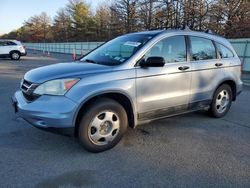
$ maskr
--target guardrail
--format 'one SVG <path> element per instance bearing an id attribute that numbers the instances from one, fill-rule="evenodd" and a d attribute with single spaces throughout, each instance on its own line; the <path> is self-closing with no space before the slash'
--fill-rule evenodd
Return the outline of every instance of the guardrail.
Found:
<path id="1" fill-rule="evenodd" d="M 27 49 L 44 51 L 43 52 L 45 53 L 50 52 L 64 53 L 73 54 L 74 52 L 78 55 L 82 55 L 87 53 L 97 47 L 104 43 L 102 42 L 70 42 L 68 43 L 27 43 L 23 44 L 27 47 Z M 238 55 L 241 59 L 243 63 L 243 71 L 250 71 L 250 38 L 244 38 L 242 39 L 229 39 L 229 40 L 233 46 L 236 51 Z"/>
<path id="2" fill-rule="evenodd" d="M 230 42 L 234 48 L 237 53 L 237 54 L 240 58 L 242 60 L 243 66 L 243 71 L 250 71 L 250 38 L 244 38 L 240 39 L 229 39 Z"/>
<path id="3" fill-rule="evenodd" d="M 102 42 L 71 42 L 67 43 L 24 43 L 27 49 L 34 50 L 39 50 L 44 52 L 45 53 L 49 52 L 64 53 L 71 54 L 75 52 L 78 56 L 79 55 L 85 54 L 94 49 L 104 43 Z"/>

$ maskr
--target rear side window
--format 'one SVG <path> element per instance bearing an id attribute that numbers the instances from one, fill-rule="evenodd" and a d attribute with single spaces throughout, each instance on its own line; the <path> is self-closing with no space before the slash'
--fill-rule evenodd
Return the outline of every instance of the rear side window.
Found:
<path id="1" fill-rule="evenodd" d="M 11 46 L 16 45 L 18 45 L 16 43 L 9 41 L 7 41 L 7 45 Z"/>
<path id="2" fill-rule="evenodd" d="M 221 58 L 229 58 L 234 57 L 234 55 L 231 50 L 224 46 L 224 45 L 217 43 L 216 44 L 217 48 L 219 52 Z"/>
<path id="3" fill-rule="evenodd" d="M 17 45 L 17 44 L 11 41 L 0 41 L 0 46 L 10 46 Z"/>
<path id="4" fill-rule="evenodd" d="M 174 36 L 162 40 L 153 46 L 145 55 L 145 59 L 148 59 L 146 58 L 156 56 L 158 57 L 162 57 L 164 58 L 166 63 L 182 62 L 186 61 L 186 51 L 185 36 Z"/>
<path id="5" fill-rule="evenodd" d="M 191 45 L 192 58 L 194 61 L 203 60 L 216 59 L 216 51 L 213 42 L 211 40 L 199 37 L 190 37 Z"/>

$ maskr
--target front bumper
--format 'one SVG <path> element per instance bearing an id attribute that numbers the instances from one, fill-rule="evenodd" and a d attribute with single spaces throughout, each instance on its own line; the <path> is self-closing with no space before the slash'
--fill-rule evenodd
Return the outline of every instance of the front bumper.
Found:
<path id="1" fill-rule="evenodd" d="M 26 56 L 27 55 L 27 51 L 23 52 L 22 51 L 21 56 Z"/>
<path id="2" fill-rule="evenodd" d="M 12 103 L 14 107 L 16 114 L 31 124 L 38 128 L 51 129 L 59 128 L 62 129 L 74 128 L 74 118 L 77 108 L 77 103 L 64 96 L 54 96 L 44 95 L 32 102 L 28 102 L 24 97 L 21 91 L 17 91 L 12 98 Z"/>
<path id="3" fill-rule="evenodd" d="M 240 81 L 237 85 L 236 92 L 236 96 L 240 95 L 242 93 L 243 89 L 243 83 L 240 79 Z"/>

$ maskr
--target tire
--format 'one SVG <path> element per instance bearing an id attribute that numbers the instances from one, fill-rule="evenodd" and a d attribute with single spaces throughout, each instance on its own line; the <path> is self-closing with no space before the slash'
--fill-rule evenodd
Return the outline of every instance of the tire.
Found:
<path id="1" fill-rule="evenodd" d="M 117 102 L 111 99 L 105 98 L 100 98 L 95 101 L 92 105 L 88 106 L 87 110 L 83 114 L 79 126 L 78 138 L 82 146 L 88 151 L 96 153 L 104 151 L 112 148 L 119 142 L 126 131 L 128 124 L 128 120 L 126 112 L 122 106 Z"/>
<path id="2" fill-rule="evenodd" d="M 12 60 L 19 60 L 21 56 L 20 52 L 16 51 L 14 51 L 10 53 L 10 56 Z"/>
<path id="3" fill-rule="evenodd" d="M 217 90 L 215 92 L 212 102 L 210 106 L 210 113 L 213 117 L 218 118 L 225 116 L 229 110 L 231 106 L 232 100 L 232 90 L 230 86 L 226 84 L 224 84 L 217 88 Z"/>

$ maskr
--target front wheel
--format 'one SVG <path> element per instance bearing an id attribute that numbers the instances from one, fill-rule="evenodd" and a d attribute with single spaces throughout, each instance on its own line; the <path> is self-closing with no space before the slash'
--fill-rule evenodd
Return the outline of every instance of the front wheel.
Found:
<path id="1" fill-rule="evenodd" d="M 126 131 L 128 122 L 126 112 L 122 106 L 117 102 L 111 99 L 103 98 L 96 100 L 93 104 L 89 106 L 88 110 L 84 113 L 80 122 L 79 129 L 79 140 L 85 149 L 91 152 L 101 152 L 112 148 L 119 142 Z"/>
<path id="2" fill-rule="evenodd" d="M 230 86 L 226 84 L 223 84 L 217 89 L 214 95 L 213 100 L 210 107 L 210 112 L 213 117 L 219 118 L 224 116 L 229 110 L 231 106 L 232 100 L 232 90 Z"/>

